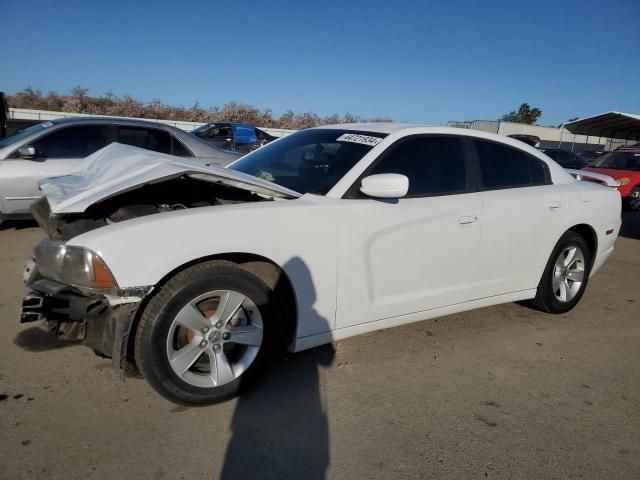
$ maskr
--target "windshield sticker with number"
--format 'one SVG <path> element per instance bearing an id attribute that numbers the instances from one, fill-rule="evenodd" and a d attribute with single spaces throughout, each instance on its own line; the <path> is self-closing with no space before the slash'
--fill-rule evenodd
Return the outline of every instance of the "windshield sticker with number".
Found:
<path id="1" fill-rule="evenodd" d="M 383 139 L 378 137 L 356 134 L 352 134 L 346 133 L 337 138 L 337 141 L 351 142 L 365 145 L 374 146 L 381 142 Z"/>

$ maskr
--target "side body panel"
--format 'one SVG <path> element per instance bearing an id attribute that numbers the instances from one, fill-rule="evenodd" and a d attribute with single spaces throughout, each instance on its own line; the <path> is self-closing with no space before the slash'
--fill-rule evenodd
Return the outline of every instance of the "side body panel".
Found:
<path id="1" fill-rule="evenodd" d="M 596 233 L 597 241 L 597 251 L 593 263 L 590 275 L 595 274 L 612 252 L 621 227 L 621 218 L 622 200 L 616 189 L 605 187 L 593 182 L 586 181 L 575 183 L 572 187 L 573 194 L 569 196 L 568 225 L 585 224 L 590 225 Z"/>
<path id="2" fill-rule="evenodd" d="M 17 159 L 7 159 L 0 161 L 0 194 L 2 198 L 6 214 L 27 214 L 32 203 L 43 195 L 38 186 L 39 181 L 45 178 L 63 175 L 72 172 L 82 159 L 64 159 L 28 160 L 16 158 Z"/>
<path id="3" fill-rule="evenodd" d="M 557 241 L 567 228 L 568 195 L 573 185 L 548 185 L 488 191 L 478 193 L 483 203 L 482 238 L 473 279 L 472 299 L 476 299 L 536 288 L 550 254 Z"/>
<path id="4" fill-rule="evenodd" d="M 481 201 L 476 193 L 383 201 L 362 199 L 344 200 L 339 249 L 337 328 L 428 310 L 467 301 L 471 292 L 471 266 L 476 262 L 480 236 Z"/>
<path id="5" fill-rule="evenodd" d="M 296 352 L 311 348 L 331 342 L 371 332 L 402 325 L 458 313 L 505 303 L 521 301 L 535 297 L 536 289 L 484 298 L 419 312 L 379 320 L 336 329 L 332 331 L 304 337 L 298 337 L 292 350 Z"/>

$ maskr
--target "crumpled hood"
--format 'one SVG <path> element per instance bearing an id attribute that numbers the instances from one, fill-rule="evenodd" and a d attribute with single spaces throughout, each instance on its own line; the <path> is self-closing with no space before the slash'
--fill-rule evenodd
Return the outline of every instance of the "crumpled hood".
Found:
<path id="1" fill-rule="evenodd" d="M 77 172 L 64 176 L 48 178 L 40 181 L 40 187 L 48 201 L 52 214 L 69 213 L 81 213 L 93 204 L 118 194 L 152 183 L 156 183 L 184 175 L 202 180 L 225 184 L 234 187 L 274 197 L 300 197 L 301 194 L 271 182 L 236 171 L 205 163 L 201 160 L 173 156 L 117 143 L 112 143 L 82 160 Z"/>

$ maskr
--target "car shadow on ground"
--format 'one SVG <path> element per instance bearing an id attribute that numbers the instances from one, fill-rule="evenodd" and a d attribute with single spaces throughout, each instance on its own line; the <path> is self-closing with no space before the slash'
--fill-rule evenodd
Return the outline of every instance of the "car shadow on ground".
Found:
<path id="1" fill-rule="evenodd" d="M 334 357 L 334 349 L 330 344 L 310 351 L 303 352 L 275 362 L 270 371 L 256 387 L 239 398 L 231 423 L 232 437 L 227 447 L 221 479 L 226 480 L 243 478 L 320 480 L 325 478 L 329 462 L 329 432 L 327 414 L 323 405 L 320 382 L 320 369 L 331 364 Z"/>
<path id="2" fill-rule="evenodd" d="M 40 327 L 31 327 L 24 330 L 20 331 L 14 340 L 14 344 L 26 351 L 34 352 L 55 350 L 57 349 L 80 345 L 81 341 L 75 341 L 59 340 L 54 331 L 47 331 Z"/>
<path id="3" fill-rule="evenodd" d="M 27 220 L 7 220 L 0 223 L 0 231 L 13 229 L 16 230 L 21 230 L 25 229 L 38 227 L 38 225 L 32 218 Z"/>
<path id="4" fill-rule="evenodd" d="M 640 240 L 640 212 L 627 212 L 622 212 L 622 225 L 620 231 L 620 236 L 633 239 Z"/>
<path id="5" fill-rule="evenodd" d="M 268 373 L 258 385 L 238 398 L 231 424 L 232 436 L 227 447 L 221 479 L 226 480 L 245 478 L 276 479 L 280 480 L 304 478 L 308 480 L 320 480 L 325 478 L 329 462 L 329 436 L 327 414 L 323 405 L 320 382 L 321 368 L 331 365 L 334 359 L 335 351 L 331 344 L 279 360 L 269 367 Z M 282 266 L 296 286 L 299 313 L 312 323 L 314 331 L 328 331 L 331 327 L 329 321 L 320 316 L 314 308 L 316 293 L 310 272 L 303 260 L 295 257 Z M 283 280 L 281 276 L 275 287 L 276 293 Z"/>

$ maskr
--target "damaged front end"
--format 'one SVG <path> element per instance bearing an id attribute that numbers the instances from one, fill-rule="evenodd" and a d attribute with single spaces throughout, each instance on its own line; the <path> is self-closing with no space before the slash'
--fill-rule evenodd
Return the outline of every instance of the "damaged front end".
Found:
<path id="1" fill-rule="evenodd" d="M 46 195 L 32 204 L 31 215 L 51 240 L 68 240 L 89 231 L 109 225 L 140 217 L 178 210 L 183 210 L 202 207 L 220 206 L 229 204 L 267 201 L 267 199 L 249 191 L 205 181 L 185 175 L 178 177 L 133 187 L 129 190 L 98 200 L 81 211 L 65 212 L 56 212 Z"/>
<path id="2" fill-rule="evenodd" d="M 82 169 L 73 174 L 45 179 L 39 183 L 44 196 L 32 205 L 30 213 L 52 240 L 68 240 L 88 231 L 135 218 L 177 210 L 301 197 L 299 193 L 263 179 L 192 159 L 179 158 L 133 147 L 113 143 L 83 160 Z"/>
<path id="3" fill-rule="evenodd" d="M 121 288 L 98 253 L 76 245 L 67 245 L 67 241 L 89 231 L 148 215 L 161 214 L 172 211 L 204 207 L 223 207 L 231 204 L 282 200 L 301 197 L 299 193 L 263 179 L 192 159 L 179 158 L 133 147 L 113 143 L 83 160 L 82 168 L 74 174 L 46 179 L 39 183 L 44 196 L 32 205 L 32 215 L 47 234 L 47 238 L 36 246 L 34 260 L 28 262 L 24 274 L 24 281 L 31 290 L 23 299 L 20 323 L 37 322 L 54 331 L 61 340 L 81 341 L 100 355 L 112 358 L 113 365 L 124 374 L 128 364 L 129 337 L 140 306 L 153 287 L 147 286 Z"/>
<path id="4" fill-rule="evenodd" d="M 93 349 L 96 354 L 112 359 L 112 364 L 123 376 L 134 367 L 128 353 L 129 337 L 133 323 L 142 302 L 153 287 L 143 287 L 120 289 L 109 277 L 110 273 L 98 256 L 87 250 L 66 246 L 58 242 L 43 240 L 36 248 L 36 258 L 26 263 L 23 278 L 30 291 L 23 298 L 20 316 L 20 323 L 38 322 L 42 328 L 55 333 L 59 340 L 80 342 Z"/>

